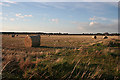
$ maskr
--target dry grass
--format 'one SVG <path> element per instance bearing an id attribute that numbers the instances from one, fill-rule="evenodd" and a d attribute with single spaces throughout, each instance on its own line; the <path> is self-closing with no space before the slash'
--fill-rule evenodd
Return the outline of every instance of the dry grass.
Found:
<path id="1" fill-rule="evenodd" d="M 2 73 L 3 77 L 4 80 L 11 79 L 18 79 L 22 80 L 25 79 L 30 80 L 37 79 L 41 80 L 42 79 L 110 79 L 119 80 L 120 71 L 119 70 L 119 66 L 120 66 L 118 58 L 120 57 L 119 53 L 119 49 L 120 41 L 117 36 L 111 36 L 110 35 L 108 39 L 102 39 L 102 36 L 97 36 L 97 39 L 92 39 L 91 36 L 64 36 L 50 35 L 52 36 L 42 35 L 41 38 L 41 46 L 37 47 L 33 47 L 27 48 L 24 45 L 24 39 L 26 35 L 20 35 L 16 37 L 12 37 L 7 35 L 3 35 L 2 40 L 2 58 L 3 70 L 2 68 L 3 75 Z"/>

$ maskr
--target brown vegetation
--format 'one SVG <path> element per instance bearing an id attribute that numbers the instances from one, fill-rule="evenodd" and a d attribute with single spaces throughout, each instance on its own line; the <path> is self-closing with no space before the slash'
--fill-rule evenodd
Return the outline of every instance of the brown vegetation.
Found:
<path id="1" fill-rule="evenodd" d="M 41 45 L 37 47 L 25 47 L 24 42 L 26 35 L 20 35 L 16 37 L 13 38 L 7 35 L 3 35 L 2 40 L 2 69 L 2 76 L 3 80 L 42 80 L 49 79 L 47 80 L 60 79 L 67 79 L 65 80 L 71 79 L 75 79 L 79 80 L 80 79 L 91 80 L 95 79 L 104 80 L 118 80 L 120 79 L 119 74 L 120 76 L 119 66 L 120 66 L 118 58 L 120 57 L 119 52 L 120 43 L 120 39 L 118 39 L 118 36 L 111 36 L 110 35 L 108 39 L 103 39 L 102 36 L 97 36 L 97 39 L 91 39 L 91 36 L 74 36 L 52 35 L 48 37 L 47 35 L 41 35 Z M 34 35 L 29 35 L 32 36 Z"/>

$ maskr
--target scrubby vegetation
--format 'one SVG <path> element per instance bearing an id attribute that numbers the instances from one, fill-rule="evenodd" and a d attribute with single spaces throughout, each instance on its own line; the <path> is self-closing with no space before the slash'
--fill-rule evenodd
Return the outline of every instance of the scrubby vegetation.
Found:
<path id="1" fill-rule="evenodd" d="M 24 45 L 24 34 L 18 37 L 6 39 L 10 36 L 3 35 L 3 39 L 2 59 L 3 63 L 2 76 L 3 80 L 16 80 L 14 79 L 21 80 L 48 80 L 52 80 L 56 79 L 59 80 L 63 79 L 67 80 L 71 79 L 82 80 L 82 79 L 86 80 L 90 79 L 111 80 L 119 80 L 120 78 L 120 73 L 119 68 L 120 70 L 119 58 L 120 56 L 119 51 L 120 41 L 118 38 L 112 39 L 112 38 L 105 40 L 99 38 L 95 40 L 91 39 L 91 37 L 77 36 L 68 37 L 64 36 L 49 36 L 51 37 L 46 36 L 42 36 L 41 41 L 41 47 L 37 47 L 25 48 Z"/>

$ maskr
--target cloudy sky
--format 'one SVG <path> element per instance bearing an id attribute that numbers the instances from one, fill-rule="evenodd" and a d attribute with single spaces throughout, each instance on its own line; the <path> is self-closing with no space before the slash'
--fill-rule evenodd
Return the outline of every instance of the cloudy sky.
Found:
<path id="1" fill-rule="evenodd" d="M 2 10 L 0 13 L 0 15 L 3 15 L 0 18 L 2 21 L 2 31 L 33 31 L 52 32 L 60 32 L 77 33 L 81 33 L 86 32 L 86 33 L 108 32 L 118 32 L 118 3 L 116 2 L 2 2 L 1 4 L 0 2 L 0 6 L 2 6 Z"/>

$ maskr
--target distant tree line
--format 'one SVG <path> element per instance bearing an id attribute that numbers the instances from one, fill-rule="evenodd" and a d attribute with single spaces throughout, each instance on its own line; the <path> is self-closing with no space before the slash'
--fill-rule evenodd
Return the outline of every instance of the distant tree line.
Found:
<path id="1" fill-rule="evenodd" d="M 117 35 L 118 37 L 120 34 L 120 33 L 110 33 L 106 32 L 104 33 L 88 33 L 76 34 L 62 33 L 58 32 L 60 33 L 51 33 L 37 32 L 0 32 L 0 34 L 34 34 L 47 35 L 102 35 L 115 36 Z"/>

